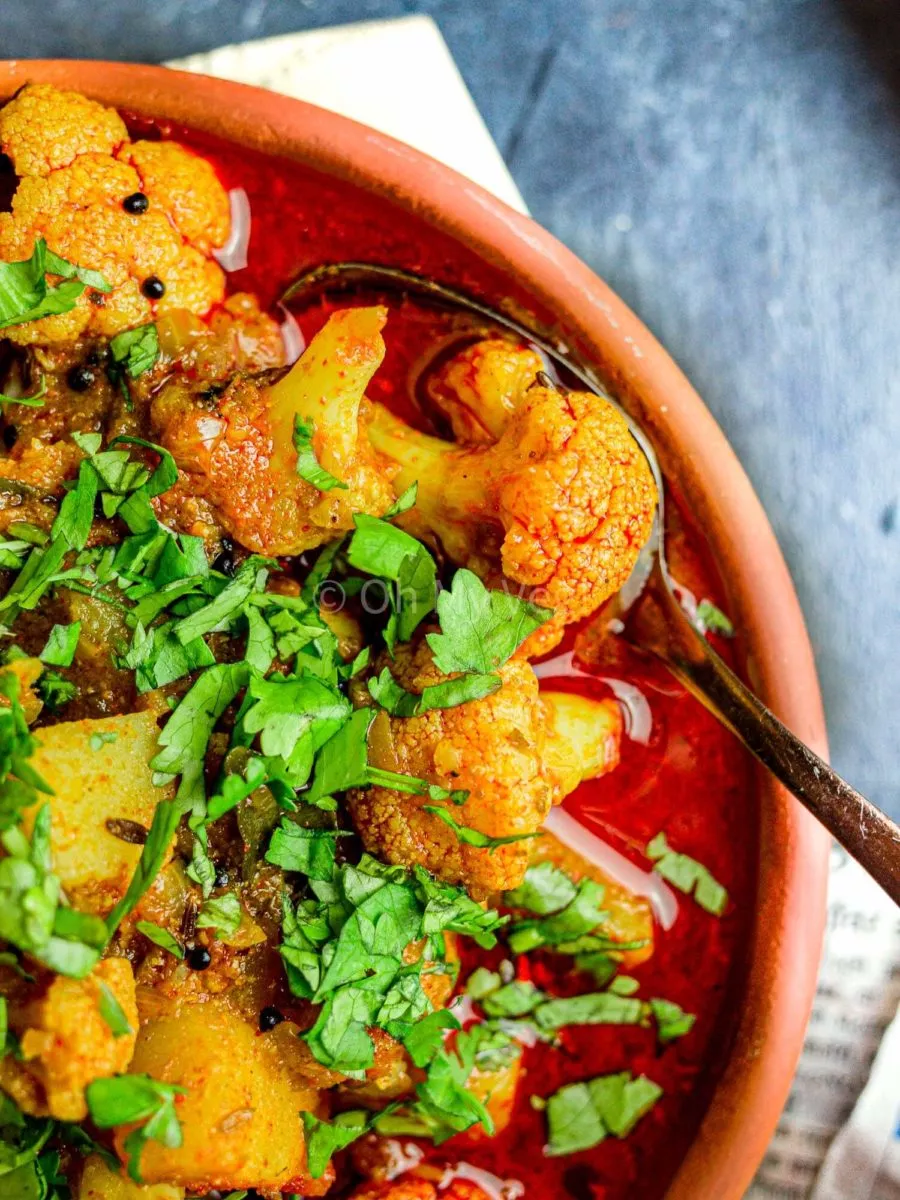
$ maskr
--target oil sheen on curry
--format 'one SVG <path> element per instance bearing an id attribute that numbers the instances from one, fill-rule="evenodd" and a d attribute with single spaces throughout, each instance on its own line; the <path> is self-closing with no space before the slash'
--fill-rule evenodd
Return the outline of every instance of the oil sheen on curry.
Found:
<path id="1" fill-rule="evenodd" d="M 364 1200 L 647 1200 L 662 1194 L 702 1117 L 735 1022 L 754 851 L 743 843 L 750 788 L 739 752 L 665 671 L 618 640 L 602 608 L 629 576 L 654 522 L 655 483 L 618 410 L 558 377 L 535 349 L 464 318 L 362 296 L 290 314 L 275 301 L 299 270 L 322 261 L 363 257 L 423 269 L 497 297 L 505 285 L 490 266 L 380 199 L 304 168 L 118 113 L 75 94 L 31 84 L 0 108 L 0 635 L 0 1194 L 25 1200 L 343 1196 Z M 670 554 L 686 605 L 721 650 L 732 633 L 699 537 L 676 507 Z"/>

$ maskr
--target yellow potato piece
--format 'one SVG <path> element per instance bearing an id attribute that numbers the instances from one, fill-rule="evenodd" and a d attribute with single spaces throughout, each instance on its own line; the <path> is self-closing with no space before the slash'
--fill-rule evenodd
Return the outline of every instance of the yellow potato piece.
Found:
<path id="1" fill-rule="evenodd" d="M 223 1000 L 181 1006 L 177 1011 L 146 1022 L 141 1029 L 130 1071 L 184 1087 L 187 1094 L 178 1098 L 176 1107 L 183 1131 L 183 1145 L 172 1150 L 152 1141 L 145 1146 L 141 1159 L 141 1174 L 147 1182 L 168 1181 L 196 1191 L 249 1187 L 278 1190 L 303 1174 L 306 1160 L 301 1112 L 316 1107 L 316 1092 L 292 1085 L 289 1075 L 263 1037 Z M 116 1131 L 117 1152 L 124 1158 L 121 1147 L 128 1129 Z"/>
<path id="2" fill-rule="evenodd" d="M 53 866 L 73 907 L 105 916 L 125 892 L 141 852 L 141 846 L 127 842 L 109 832 L 106 821 L 114 819 L 131 821 L 149 829 L 158 802 L 171 796 L 171 789 L 154 786 L 149 762 L 157 750 L 158 727 L 154 715 L 145 712 L 100 719 L 64 723 L 40 729 L 36 735 L 41 743 L 31 762 L 51 787 Z M 25 831 L 29 834 L 39 805 L 25 813 Z"/>
<path id="3" fill-rule="evenodd" d="M 182 1188 L 166 1184 L 138 1185 L 123 1174 L 116 1173 L 96 1154 L 86 1160 L 77 1195 L 77 1200 L 183 1200 L 185 1194 Z"/>
<path id="4" fill-rule="evenodd" d="M 654 925 L 651 905 L 646 897 L 636 895 L 546 831 L 533 843 L 532 864 L 548 860 L 561 869 L 576 883 L 587 876 L 605 887 L 603 909 L 609 917 L 599 931 L 619 943 L 645 941 L 644 946 L 621 952 L 622 966 L 632 967 L 650 958 L 653 954 Z"/>

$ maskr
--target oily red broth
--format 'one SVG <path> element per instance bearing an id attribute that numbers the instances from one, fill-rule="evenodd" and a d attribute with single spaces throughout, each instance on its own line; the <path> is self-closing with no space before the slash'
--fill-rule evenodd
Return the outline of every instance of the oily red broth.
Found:
<path id="1" fill-rule="evenodd" d="M 612 680 L 635 688 L 651 714 L 649 738 L 623 741 L 621 763 L 609 776 L 582 785 L 564 806 L 594 832 L 645 869 L 646 842 L 663 829 L 674 847 L 702 861 L 727 888 L 732 902 L 721 920 L 709 915 L 687 898 L 679 896 L 679 916 L 670 931 L 658 930 L 653 958 L 628 972 L 640 980 L 642 996 L 672 999 L 699 1018 L 689 1035 L 659 1049 L 653 1029 L 624 1026 L 571 1027 L 562 1031 L 562 1048 L 527 1048 L 515 1116 L 509 1128 L 494 1139 L 461 1135 L 437 1149 L 424 1144 L 416 1150 L 437 1166 L 466 1165 L 504 1182 L 506 1198 L 571 1196 L 583 1200 L 649 1200 L 663 1193 L 703 1115 L 736 1025 L 743 982 L 744 950 L 756 879 L 756 800 L 751 767 L 742 749 L 661 665 L 622 645 L 586 672 L 571 670 L 571 653 L 579 631 L 572 632 L 541 668 L 542 679 L 556 688 L 609 696 Z M 171 126 L 134 118 L 131 124 L 141 136 L 166 136 L 185 141 L 214 162 L 226 187 L 247 190 L 252 218 L 248 266 L 229 277 L 231 289 L 257 292 L 262 303 L 271 306 L 298 272 L 323 262 L 357 259 L 402 265 L 475 290 L 495 300 L 508 296 L 527 304 L 497 270 L 447 236 L 381 198 L 292 162 L 267 157 Z M 559 1158 L 544 1156 L 545 1119 L 531 1104 L 532 1095 L 546 1097 L 564 1084 L 623 1069 L 645 1074 L 665 1088 L 663 1098 L 626 1140 L 608 1139 L 593 1150 Z M 388 352 L 369 393 L 417 423 L 428 422 L 419 405 L 416 378 L 436 348 L 472 331 L 463 321 L 413 306 L 393 309 L 386 331 Z M 669 555 L 676 578 L 695 595 L 722 603 L 723 591 L 701 534 L 676 496 L 670 506 Z M 544 956 L 528 966 L 535 983 L 561 994 L 578 990 L 579 980 L 567 972 L 566 959 Z M 307 341 L 334 304 L 321 301 L 296 315 Z M 466 949 L 464 966 L 495 963 L 497 956 Z M 717 647 L 728 656 L 732 648 L 718 640 Z"/>

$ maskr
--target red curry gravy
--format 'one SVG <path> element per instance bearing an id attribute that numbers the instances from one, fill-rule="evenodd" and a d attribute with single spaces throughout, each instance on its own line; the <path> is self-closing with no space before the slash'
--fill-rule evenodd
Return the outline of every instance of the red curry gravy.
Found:
<path id="1" fill-rule="evenodd" d="M 429 1161 L 452 1167 L 462 1162 L 496 1177 L 504 1200 L 569 1196 L 582 1200 L 650 1200 L 664 1193 L 700 1122 L 727 1054 L 738 1018 L 743 976 L 745 932 L 754 901 L 756 847 L 748 837 L 756 804 L 749 760 L 733 739 L 660 665 L 624 645 L 616 646 L 615 663 L 593 668 L 592 677 L 569 672 L 565 655 L 575 644 L 577 629 L 549 656 L 563 674 L 547 663 L 540 675 L 551 686 L 607 697 L 610 677 L 636 686 L 649 708 L 652 723 L 646 742 L 623 738 L 621 763 L 609 776 L 581 785 L 564 806 L 592 831 L 646 870 L 645 844 L 662 829 L 673 847 L 700 860 L 728 890 L 731 904 L 720 919 L 680 895 L 678 917 L 670 931 L 657 930 L 653 958 L 628 972 L 640 981 L 642 997 L 664 996 L 698 1017 L 690 1034 L 660 1049 L 654 1029 L 631 1026 L 565 1027 L 560 1050 L 539 1045 L 526 1049 L 516 1114 L 508 1129 L 493 1139 L 463 1134 L 439 1147 L 420 1146 Z M 290 161 L 269 157 L 166 124 L 131 120 L 139 136 L 173 137 L 192 146 L 215 164 L 226 187 L 247 190 L 252 218 L 248 267 L 229 275 L 231 291 L 254 291 L 264 305 L 273 305 L 286 286 L 304 270 L 327 261 L 366 260 L 408 267 L 494 298 L 515 292 L 500 272 L 452 239 L 384 199 Z M 593 1150 L 557 1158 L 544 1156 L 545 1117 L 530 1104 L 531 1095 L 547 1097 L 564 1084 L 623 1069 L 648 1076 L 664 1088 L 664 1096 L 626 1139 L 608 1138 Z M 425 361 L 460 335 L 452 317 L 406 305 L 393 310 L 386 330 L 387 356 L 368 391 L 414 423 L 423 424 L 415 383 Z M 722 602 L 723 590 L 702 537 L 676 498 L 669 506 L 668 555 L 675 577 L 695 595 Z M 520 960 L 520 973 L 559 995 L 590 989 L 568 969 L 565 957 L 533 956 Z M 322 302 L 296 314 L 307 342 L 336 305 Z M 500 955 L 465 948 L 465 974 L 481 961 L 493 966 Z M 733 659 L 730 647 L 717 637 L 716 648 Z"/>

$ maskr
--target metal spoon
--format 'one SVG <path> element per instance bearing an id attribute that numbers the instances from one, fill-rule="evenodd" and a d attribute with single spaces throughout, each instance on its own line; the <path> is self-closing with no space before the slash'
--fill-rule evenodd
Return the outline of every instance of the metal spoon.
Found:
<path id="1" fill-rule="evenodd" d="M 663 479 L 656 454 L 646 434 L 605 390 L 589 368 L 575 362 L 536 331 L 456 289 L 402 269 L 357 261 L 319 266 L 301 275 L 281 298 L 286 303 L 361 290 L 414 296 L 442 307 L 470 312 L 532 343 L 591 391 L 618 407 L 651 467 L 658 489 L 657 533 L 617 600 L 623 635 L 635 646 L 658 657 L 698 700 L 790 791 L 794 794 L 900 906 L 900 827 L 849 784 L 777 719 L 715 652 L 675 595 L 665 559 Z"/>

